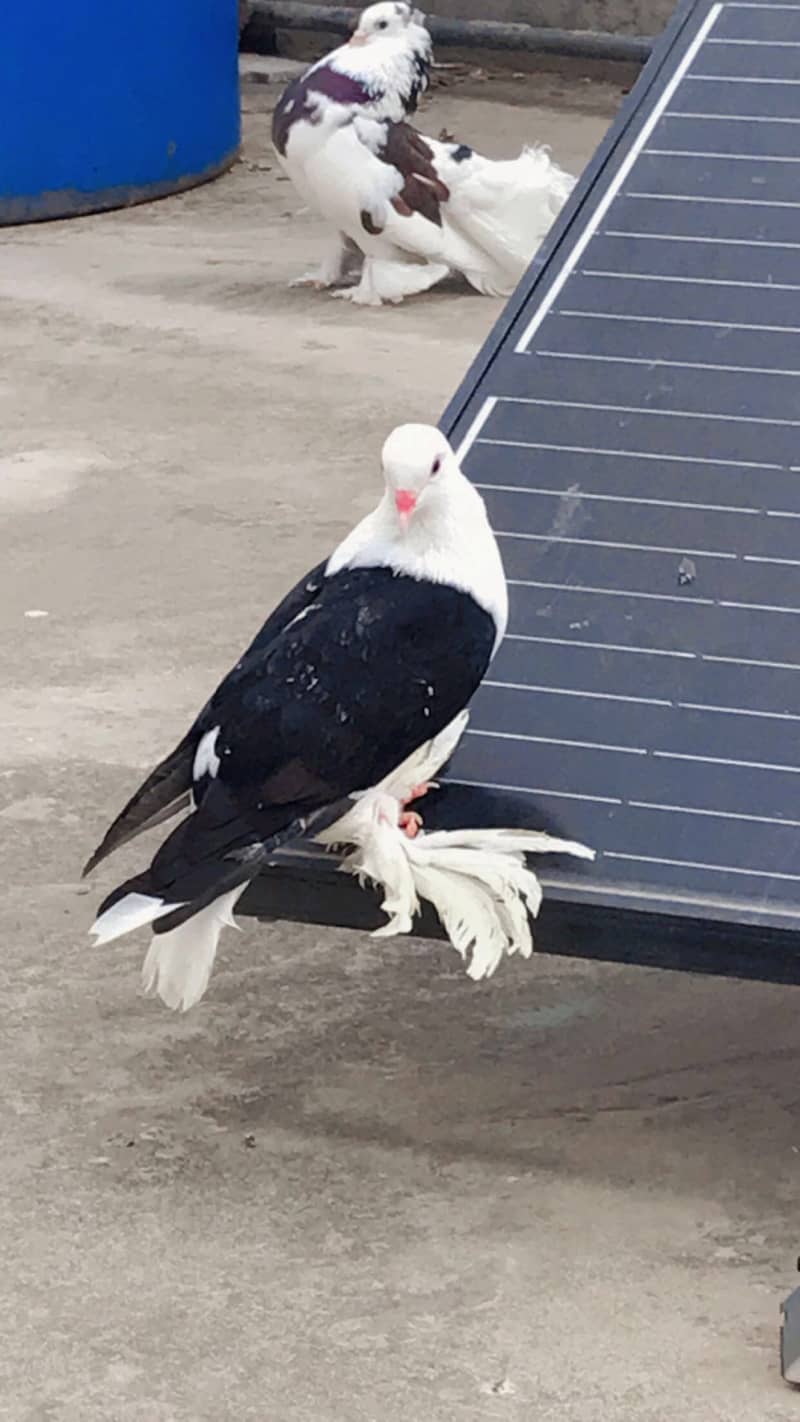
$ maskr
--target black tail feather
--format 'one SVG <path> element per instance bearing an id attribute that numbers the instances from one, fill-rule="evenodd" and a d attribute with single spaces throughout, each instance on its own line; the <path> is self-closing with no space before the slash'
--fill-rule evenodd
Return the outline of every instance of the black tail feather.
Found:
<path id="1" fill-rule="evenodd" d="M 192 768 L 198 734 L 193 730 L 181 742 L 155 769 L 131 798 L 109 828 L 99 846 L 87 862 L 82 872 L 84 878 L 101 862 L 123 844 L 189 806 L 192 786 Z"/>
<path id="2" fill-rule="evenodd" d="M 101 903 L 96 914 L 96 920 L 128 894 L 134 893 L 156 897 L 161 897 L 151 882 L 150 869 L 145 871 L 125 881 L 111 891 Z"/>
<path id="3" fill-rule="evenodd" d="M 165 933 L 179 926 L 222 895 L 251 880 L 266 864 L 270 855 L 286 843 L 304 833 L 304 820 L 295 820 L 264 842 L 255 842 L 232 852 L 222 861 L 216 863 L 217 873 L 200 894 L 190 900 L 178 903 L 174 911 L 159 918 L 152 925 L 154 934 Z"/>
<path id="4" fill-rule="evenodd" d="M 98 911 L 98 917 L 130 893 L 145 894 L 175 907 L 153 922 L 153 932 L 162 933 L 174 929 L 219 897 L 254 877 L 278 848 L 305 833 L 307 818 L 292 813 L 282 806 L 269 807 L 246 820 L 236 808 L 224 787 L 214 781 L 199 809 L 176 827 L 157 852 L 149 868 L 127 880 L 108 895 Z"/>

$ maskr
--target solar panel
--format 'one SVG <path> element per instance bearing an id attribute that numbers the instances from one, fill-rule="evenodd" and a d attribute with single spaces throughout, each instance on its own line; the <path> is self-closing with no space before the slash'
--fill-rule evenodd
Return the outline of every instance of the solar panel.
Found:
<path id="1" fill-rule="evenodd" d="M 479 796 L 481 805 L 594 845 L 595 864 L 567 863 L 542 877 L 551 903 L 657 914 L 662 925 L 682 916 L 696 921 L 791 929 L 800 925 L 800 34 L 800 4 L 752 0 L 699 0 L 682 5 L 568 206 L 442 419 L 487 502 L 512 586 L 509 634 L 473 706 L 471 727 L 448 773 L 448 792 L 431 806 L 437 824 L 467 815 Z"/>

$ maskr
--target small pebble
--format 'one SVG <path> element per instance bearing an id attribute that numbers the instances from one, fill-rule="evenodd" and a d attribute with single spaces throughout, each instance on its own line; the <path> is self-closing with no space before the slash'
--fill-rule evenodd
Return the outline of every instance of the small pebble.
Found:
<path id="1" fill-rule="evenodd" d="M 29 609 L 24 612 L 24 616 L 29 619 L 38 619 L 47 617 L 49 615 L 48 611 L 40 609 Z"/>
<path id="2" fill-rule="evenodd" d="M 516 1395 L 516 1390 L 514 1386 L 507 1377 L 501 1380 L 487 1386 L 483 1389 L 488 1395 L 500 1397 L 510 1397 Z"/>

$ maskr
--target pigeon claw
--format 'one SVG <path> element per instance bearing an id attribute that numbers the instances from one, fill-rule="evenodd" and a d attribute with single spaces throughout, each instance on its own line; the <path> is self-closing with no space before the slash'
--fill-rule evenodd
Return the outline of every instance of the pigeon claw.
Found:
<path id="1" fill-rule="evenodd" d="M 349 300 L 356 305 L 379 307 L 383 304 L 381 298 L 368 289 L 363 289 L 361 285 L 340 288 L 330 292 L 331 296 L 337 299 Z"/>
<path id="2" fill-rule="evenodd" d="M 294 279 L 289 282 L 289 288 L 301 288 L 312 289 L 316 291 L 324 291 L 329 289 L 332 284 L 312 274 L 307 274 Z"/>
<path id="3" fill-rule="evenodd" d="M 413 839 L 417 837 L 423 823 L 421 815 L 413 811 L 402 811 L 398 818 L 398 826 L 409 839 Z"/>

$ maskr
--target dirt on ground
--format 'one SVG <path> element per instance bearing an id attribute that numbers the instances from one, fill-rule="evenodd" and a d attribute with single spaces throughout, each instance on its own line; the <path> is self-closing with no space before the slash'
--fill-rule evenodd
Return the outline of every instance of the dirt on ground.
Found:
<path id="1" fill-rule="evenodd" d="M 221 180 L 174 199 L 93 218 L 3 231 L 0 267 L 0 612 L 5 756 L 0 770 L 2 1067 L 0 1416 L 12 1422 L 635 1422 L 789 1422 L 797 1406 L 776 1375 L 777 1304 L 792 1282 L 798 1174 L 797 991 L 544 958 L 505 964 L 491 983 L 472 985 L 447 946 L 279 924 L 227 935 L 206 1000 L 183 1017 L 138 994 L 143 940 L 93 948 L 85 933 L 100 895 L 144 859 L 140 843 L 83 885 L 79 868 L 121 802 L 178 735 L 279 595 L 377 499 L 379 446 L 394 422 L 436 419 L 502 307 L 468 292 L 435 292 L 394 309 L 360 310 L 286 284 L 313 262 L 323 234 L 278 172 L 268 146 L 268 113 L 279 89 L 265 66 L 244 84 L 246 136 L 242 160 Z M 499 156 L 541 139 L 575 172 L 589 159 L 615 110 L 620 87 L 533 76 L 493 82 L 456 76 L 429 99 L 420 118 Z"/>

